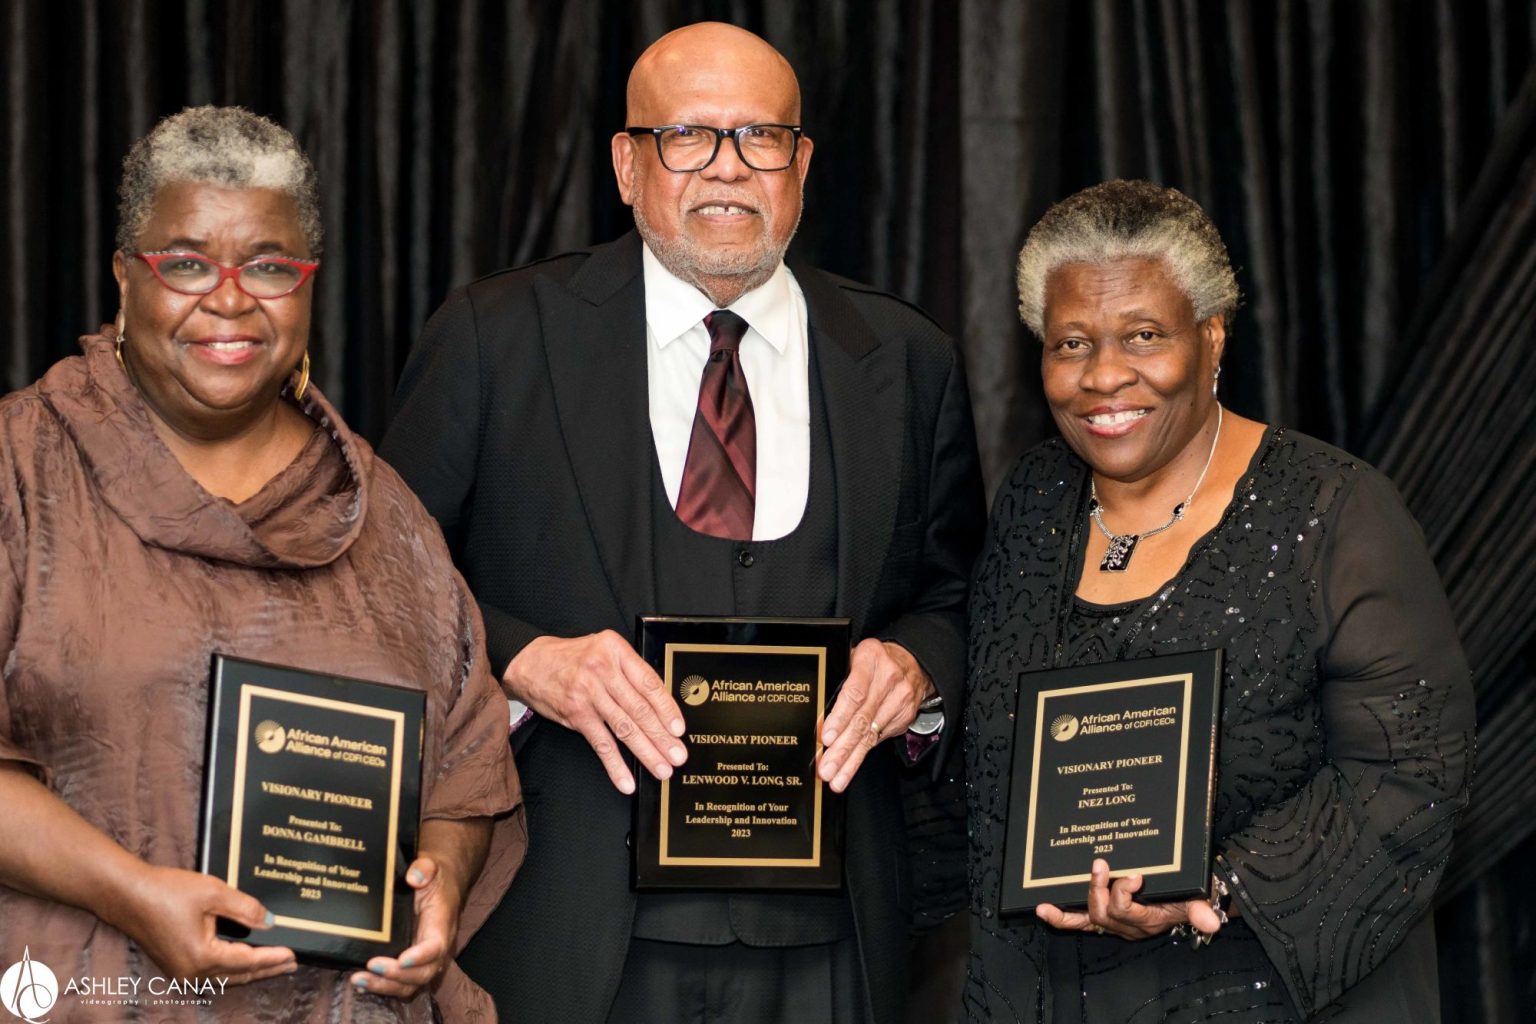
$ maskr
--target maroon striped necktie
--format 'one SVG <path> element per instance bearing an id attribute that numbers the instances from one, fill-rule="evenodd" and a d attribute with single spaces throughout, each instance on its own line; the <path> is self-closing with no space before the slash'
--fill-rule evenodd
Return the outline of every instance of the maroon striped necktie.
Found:
<path id="1" fill-rule="evenodd" d="M 751 540 L 755 505 L 756 435 L 753 405 L 739 357 L 739 347 L 748 325 L 735 312 L 718 310 L 703 318 L 711 339 L 710 353 L 703 371 L 694 421 L 676 508 L 677 516 L 693 530 L 715 537 L 737 540 Z"/>

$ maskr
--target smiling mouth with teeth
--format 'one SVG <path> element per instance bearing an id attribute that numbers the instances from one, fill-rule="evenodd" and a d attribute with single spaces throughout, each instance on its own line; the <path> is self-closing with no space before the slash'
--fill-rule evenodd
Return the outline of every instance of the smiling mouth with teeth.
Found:
<path id="1" fill-rule="evenodd" d="M 745 207 L 729 204 L 714 204 L 698 207 L 694 212 L 706 215 L 749 215 L 755 212 Z"/>
<path id="2" fill-rule="evenodd" d="M 1086 417 L 1087 421 L 1093 425 L 1102 427 L 1115 426 L 1143 417 L 1148 414 L 1149 410 L 1139 409 L 1106 414 L 1090 415 Z"/>

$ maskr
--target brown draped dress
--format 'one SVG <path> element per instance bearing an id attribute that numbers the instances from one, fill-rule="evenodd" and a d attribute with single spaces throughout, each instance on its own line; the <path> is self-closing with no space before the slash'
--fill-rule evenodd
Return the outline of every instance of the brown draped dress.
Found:
<path id="1" fill-rule="evenodd" d="M 497 818 L 488 864 L 466 900 L 459 939 L 470 936 L 506 890 L 527 846 L 519 785 L 507 742 L 508 710 L 488 668 L 480 617 L 433 521 L 398 477 L 312 388 L 301 404 L 317 428 L 297 458 L 250 499 L 237 505 L 204 492 L 157 437 L 140 397 L 115 360 L 109 340 L 82 338 L 86 354 L 59 362 L 35 385 L 0 399 L 0 760 L 24 763 L 76 811 L 126 849 L 150 863 L 194 869 L 203 773 L 209 666 L 212 652 L 420 688 L 428 694 L 422 806 L 424 819 Z M 225 990 L 203 1000 L 152 996 L 146 983 L 131 994 L 84 999 L 62 992 L 72 979 L 151 979 L 165 973 L 125 936 L 85 910 L 31 897 L 0 885 L 0 970 L 28 955 L 52 970 L 62 991 L 53 1016 L 74 1021 L 431 1021 L 427 995 L 405 1002 L 355 993 L 345 972 L 302 966 L 292 975 Z M 448 1021 L 495 1020 L 485 993 L 451 966 L 435 994 Z"/>

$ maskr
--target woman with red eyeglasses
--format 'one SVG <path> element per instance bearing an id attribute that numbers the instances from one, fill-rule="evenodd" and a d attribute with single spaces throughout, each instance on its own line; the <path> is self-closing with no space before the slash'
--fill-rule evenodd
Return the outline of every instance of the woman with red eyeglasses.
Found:
<path id="1" fill-rule="evenodd" d="M 487 668 L 480 618 L 430 516 L 309 381 L 308 332 L 321 237 L 314 169 L 287 130 L 240 108 L 197 107 L 166 119 L 134 146 L 124 164 L 114 273 L 121 291 L 116 324 L 82 340 L 84 354 L 61 361 L 34 385 L 0 400 L 0 973 L 23 960 L 22 987 L 0 993 L 34 1016 L 74 1020 L 431 1021 L 434 994 L 450 1020 L 494 1019 L 488 999 L 452 967 L 452 955 L 504 893 L 526 845 L 519 790 L 506 739 L 508 710 Z M 426 690 L 420 842 L 407 874 L 417 922 L 408 949 L 352 972 L 298 964 L 291 949 L 222 940 L 214 930 L 220 916 L 261 933 L 274 918 L 258 900 L 196 870 L 211 657 L 213 653 Z"/>

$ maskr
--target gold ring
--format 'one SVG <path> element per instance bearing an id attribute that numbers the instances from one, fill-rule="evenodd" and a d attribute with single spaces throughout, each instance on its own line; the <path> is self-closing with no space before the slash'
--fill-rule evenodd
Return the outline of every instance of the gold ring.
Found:
<path id="1" fill-rule="evenodd" d="M 870 724 L 871 731 L 877 736 L 879 736 L 882 730 L 882 726 L 877 722 L 872 721 Z"/>
<path id="2" fill-rule="evenodd" d="M 1097 924 L 1093 926 L 1094 931 L 1097 935 L 1102 936 L 1106 934 L 1104 927 Z"/>

